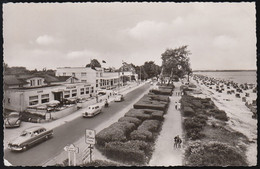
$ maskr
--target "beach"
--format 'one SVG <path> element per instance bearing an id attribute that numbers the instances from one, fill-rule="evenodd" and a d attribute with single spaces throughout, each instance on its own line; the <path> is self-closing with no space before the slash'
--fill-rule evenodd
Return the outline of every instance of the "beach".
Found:
<path id="1" fill-rule="evenodd" d="M 196 97 L 205 98 L 210 98 L 219 109 L 225 111 L 229 119 L 227 122 L 228 127 L 245 135 L 249 139 L 249 144 L 244 144 L 247 148 L 246 153 L 247 160 L 249 166 L 255 166 L 257 163 L 257 119 L 252 118 L 253 113 L 251 111 L 245 104 L 242 100 L 246 92 L 249 93 L 249 97 L 246 97 L 246 101 L 251 102 L 257 98 L 257 94 L 253 92 L 253 89 L 248 89 L 242 93 L 240 93 L 241 97 L 236 97 L 235 94 L 227 94 L 227 90 L 236 90 L 231 86 L 227 87 L 227 85 L 223 85 L 223 89 L 221 93 L 215 90 L 217 85 L 208 86 L 200 80 L 195 80 L 191 78 L 190 82 L 196 85 L 197 87 L 193 89 L 192 95 Z M 243 144 L 245 143 L 240 143 Z"/>

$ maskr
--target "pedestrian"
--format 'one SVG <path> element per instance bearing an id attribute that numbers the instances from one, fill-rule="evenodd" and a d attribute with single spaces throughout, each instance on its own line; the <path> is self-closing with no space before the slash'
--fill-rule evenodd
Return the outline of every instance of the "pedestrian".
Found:
<path id="1" fill-rule="evenodd" d="M 178 142 L 177 140 L 178 148 L 181 148 L 182 139 L 179 137 L 178 138 Z"/>
<path id="2" fill-rule="evenodd" d="M 178 106 L 176 101 L 175 104 L 175 108 L 177 111 L 177 106 Z"/>
<path id="3" fill-rule="evenodd" d="M 179 111 L 181 107 L 181 103 L 179 101 L 177 104 L 177 108 Z"/>
<path id="4" fill-rule="evenodd" d="M 174 137 L 174 148 L 177 148 L 178 147 L 179 139 L 179 135 L 178 135 Z"/>
<path id="5" fill-rule="evenodd" d="M 96 101 L 98 104 L 98 95 L 96 95 Z"/>

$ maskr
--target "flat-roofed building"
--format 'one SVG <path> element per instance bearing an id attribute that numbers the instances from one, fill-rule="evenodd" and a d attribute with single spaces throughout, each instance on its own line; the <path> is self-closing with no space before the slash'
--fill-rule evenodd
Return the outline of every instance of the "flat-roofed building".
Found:
<path id="1" fill-rule="evenodd" d="M 90 83 L 83 83 L 75 77 L 69 76 L 65 76 L 57 77 L 45 74 L 36 74 L 32 75 L 21 75 L 17 76 L 13 75 L 4 75 L 4 108 L 15 111 L 25 111 L 28 107 L 37 106 L 42 104 L 46 104 L 53 100 L 56 100 L 62 103 L 65 99 L 69 99 L 83 97 L 87 98 L 90 97 L 95 96 L 95 85 Z"/>

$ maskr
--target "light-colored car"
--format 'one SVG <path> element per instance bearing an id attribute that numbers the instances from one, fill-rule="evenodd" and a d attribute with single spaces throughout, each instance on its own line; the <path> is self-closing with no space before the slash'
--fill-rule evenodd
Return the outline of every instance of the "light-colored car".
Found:
<path id="1" fill-rule="evenodd" d="M 53 136 L 53 130 L 49 130 L 43 127 L 39 126 L 34 126 L 25 130 L 16 138 L 10 142 L 8 144 L 8 148 L 13 151 L 20 151 L 25 150 L 29 147 L 36 144 L 46 140 Z"/>
<path id="2" fill-rule="evenodd" d="M 21 116 L 19 112 L 12 112 L 8 114 L 5 119 L 4 122 L 5 127 L 8 128 L 19 127 L 21 123 Z"/>
<path id="3" fill-rule="evenodd" d="M 92 117 L 100 113 L 101 113 L 102 108 L 100 107 L 102 106 L 95 104 L 97 105 L 92 105 L 87 107 L 86 111 L 82 114 L 84 118 L 85 117 Z"/>
<path id="4" fill-rule="evenodd" d="M 122 94 L 118 94 L 115 99 L 115 102 L 120 102 L 124 100 L 124 98 Z"/>

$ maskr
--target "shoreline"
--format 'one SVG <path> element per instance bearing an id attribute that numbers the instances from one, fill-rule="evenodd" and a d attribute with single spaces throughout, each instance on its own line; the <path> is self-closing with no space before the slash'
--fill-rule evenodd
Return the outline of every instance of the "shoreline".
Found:
<path id="1" fill-rule="evenodd" d="M 225 93 L 219 93 L 213 90 L 214 89 L 209 89 L 205 86 L 198 83 L 194 80 L 191 77 L 191 83 L 195 84 L 198 87 L 194 88 L 193 88 L 195 92 L 194 91 L 192 95 L 196 97 L 205 98 L 207 97 L 211 99 L 218 108 L 220 110 L 224 110 L 229 118 L 230 118 L 228 122 L 227 123 L 228 127 L 245 135 L 249 140 L 250 144 L 245 145 L 247 146 L 246 155 L 248 163 L 248 166 L 253 166 L 257 165 L 257 119 L 253 119 L 252 117 L 252 113 L 248 107 L 242 102 L 241 98 L 237 98 L 233 95 L 229 95 Z M 250 99 L 255 99 L 257 95 L 253 96 L 252 97 L 252 94 Z"/>

